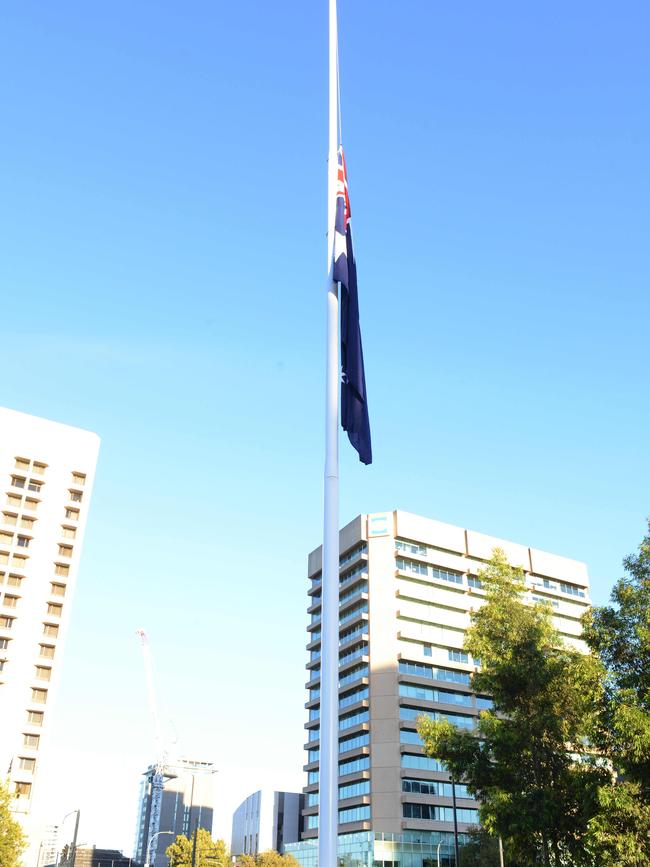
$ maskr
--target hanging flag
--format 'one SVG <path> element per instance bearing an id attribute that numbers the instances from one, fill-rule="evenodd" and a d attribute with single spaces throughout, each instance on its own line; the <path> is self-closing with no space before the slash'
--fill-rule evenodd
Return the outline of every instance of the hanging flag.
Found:
<path id="1" fill-rule="evenodd" d="M 342 373 L 341 396 L 341 423 L 360 459 L 366 465 L 372 463 L 372 453 L 359 313 L 356 265 L 353 252 L 346 166 L 342 147 L 338 149 L 338 176 L 335 225 L 333 281 L 341 283 L 341 363 Z"/>

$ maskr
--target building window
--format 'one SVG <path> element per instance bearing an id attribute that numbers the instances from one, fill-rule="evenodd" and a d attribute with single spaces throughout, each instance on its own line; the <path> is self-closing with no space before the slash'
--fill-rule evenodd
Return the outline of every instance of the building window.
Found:
<path id="1" fill-rule="evenodd" d="M 13 533 L 4 532 L 0 532 L 0 543 L 7 545 L 13 545 Z"/>
<path id="2" fill-rule="evenodd" d="M 364 734 L 354 736 L 346 739 L 340 740 L 339 745 L 339 753 L 343 753 L 355 749 L 369 745 L 369 733 L 362 733 Z"/>
<path id="3" fill-rule="evenodd" d="M 21 489 L 25 488 L 26 478 L 17 476 L 14 475 L 11 482 L 12 486 Z"/>
<path id="4" fill-rule="evenodd" d="M 73 552 L 73 547 L 70 545 L 59 544 L 58 548 L 58 552 L 60 556 L 71 557 Z"/>
<path id="5" fill-rule="evenodd" d="M 18 516 L 15 514 L 7 512 L 3 512 L 3 523 L 10 525 L 16 525 Z"/>
<path id="6" fill-rule="evenodd" d="M 366 795 L 370 794 L 370 784 L 368 780 L 365 781 L 339 786 L 338 796 L 340 800 Z"/>
<path id="7" fill-rule="evenodd" d="M 344 810 L 339 810 L 339 823 L 343 824 L 368 820 L 370 819 L 370 806 L 362 806 Z"/>
<path id="8" fill-rule="evenodd" d="M 5 594 L 3 601 L 3 606 L 10 608 L 16 608 L 18 603 L 18 598 L 20 597 Z"/>
<path id="9" fill-rule="evenodd" d="M 51 591 L 52 595 L 59 596 L 64 596 L 66 591 L 66 585 L 58 583 L 51 582 Z"/>
<path id="10" fill-rule="evenodd" d="M 36 688 L 32 688 L 31 693 L 31 700 L 36 703 L 46 703 L 47 699 L 47 690 L 43 689 Z"/>
<path id="11" fill-rule="evenodd" d="M 15 618 L 10 617 L 6 616 L 0 616 L 0 628 L 11 629 Z"/>
<path id="12" fill-rule="evenodd" d="M 42 475 L 46 471 L 47 465 L 41 462 L 33 461 L 32 472 L 38 473 Z"/>
<path id="13" fill-rule="evenodd" d="M 0 564 L 3 563 L 5 564 L 9 562 L 9 553 L 5 551 L 0 551 Z"/>
<path id="14" fill-rule="evenodd" d="M 449 649 L 448 652 L 448 657 L 450 661 L 465 663 L 468 663 L 469 659 L 468 654 L 462 651 Z"/>
<path id="15" fill-rule="evenodd" d="M 41 644 L 40 649 L 39 655 L 43 658 L 48 658 L 50 659 L 54 657 L 55 647 L 51 645 L 47 645 Z"/>
<path id="16" fill-rule="evenodd" d="M 59 576 L 66 577 L 69 575 L 69 568 L 70 568 L 68 564 L 64 564 L 56 563 L 55 566 L 55 574 Z"/>
<path id="17" fill-rule="evenodd" d="M 29 470 L 30 463 L 29 459 L 22 458 L 16 456 L 14 465 L 15 469 L 27 471 Z"/>
<path id="18" fill-rule="evenodd" d="M 30 479 L 28 485 L 28 490 L 32 492 L 39 493 L 43 485 L 42 482 Z"/>
<path id="19" fill-rule="evenodd" d="M 51 677 L 51 668 L 44 666 L 35 666 L 35 674 L 37 679 L 49 681 Z"/>
<path id="20" fill-rule="evenodd" d="M 12 557 L 12 563 L 16 568 L 24 570 L 26 566 L 27 561 L 27 557 L 22 555 L 14 554 Z"/>
<path id="21" fill-rule="evenodd" d="M 4 650 L 8 649 L 9 645 L 9 639 L 5 638 L 0 638 L 0 650 Z"/>
<path id="22" fill-rule="evenodd" d="M 34 511 L 36 510 L 39 504 L 38 500 L 31 498 L 26 498 L 24 507 L 29 510 Z"/>
<path id="23" fill-rule="evenodd" d="M 47 603 L 47 614 L 57 616 L 61 616 L 62 610 L 62 605 L 58 603 Z"/>
<path id="24" fill-rule="evenodd" d="M 86 474 L 77 472 L 72 472 L 72 483 L 76 485 L 83 486 L 85 485 L 86 478 Z"/>
<path id="25" fill-rule="evenodd" d="M 21 528 L 28 529 L 32 529 L 36 519 L 22 516 L 20 522 Z"/>
<path id="26" fill-rule="evenodd" d="M 83 496 L 82 492 L 70 489 L 69 492 L 70 496 L 69 499 L 74 502 L 81 502 Z"/>
<path id="27" fill-rule="evenodd" d="M 31 540 L 28 536 L 17 535 L 17 544 L 19 547 L 28 548 Z"/>
<path id="28" fill-rule="evenodd" d="M 57 637 L 59 628 L 58 625 L 54 624 L 44 623 L 43 635 L 51 637 Z"/>
<path id="29" fill-rule="evenodd" d="M 29 798 L 31 795 L 31 783 L 23 782 L 14 782 L 14 793 L 16 797 L 22 797 Z"/>
<path id="30" fill-rule="evenodd" d="M 12 494 L 7 494 L 6 504 L 12 506 L 16 507 L 20 507 L 22 501 L 22 497 Z"/>
<path id="31" fill-rule="evenodd" d="M 19 757 L 19 770 L 33 772 L 35 768 L 36 760 L 33 758 L 23 757 Z"/>
<path id="32" fill-rule="evenodd" d="M 428 576 L 428 568 L 426 564 L 420 563 L 415 561 L 397 557 L 396 562 L 397 570 L 409 572 L 414 574 Z"/>
<path id="33" fill-rule="evenodd" d="M 40 737 L 39 735 L 24 733 L 23 736 L 23 746 L 33 749 L 37 749 L 39 745 Z"/>
<path id="34" fill-rule="evenodd" d="M 32 725 L 41 727 L 43 723 L 44 713 L 40 711 L 31 711 L 27 711 L 27 722 Z"/>
<path id="35" fill-rule="evenodd" d="M 65 516 L 67 519 L 78 520 L 79 518 L 79 509 L 66 507 L 65 512 Z"/>
<path id="36" fill-rule="evenodd" d="M 424 644 L 423 647 L 423 652 L 424 656 L 431 657 L 432 655 L 432 646 L 429 644 Z"/>
<path id="37" fill-rule="evenodd" d="M 13 574 L 9 573 L 7 580 L 7 584 L 11 586 L 19 587 L 23 581 L 23 577 L 18 575 Z"/>
<path id="38" fill-rule="evenodd" d="M 73 539 L 76 537 L 76 528 L 68 526 L 62 525 L 62 536 L 66 538 Z"/>
<path id="39" fill-rule="evenodd" d="M 339 763 L 339 777 L 369 769 L 369 756 L 365 756 Z M 319 781 L 317 777 L 316 782 Z"/>

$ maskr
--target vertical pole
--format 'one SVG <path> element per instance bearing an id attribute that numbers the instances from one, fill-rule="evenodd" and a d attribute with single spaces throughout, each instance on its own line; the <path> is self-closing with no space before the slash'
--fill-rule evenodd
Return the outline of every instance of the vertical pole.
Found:
<path id="1" fill-rule="evenodd" d="M 196 863 L 197 835 L 198 837 L 198 821 L 195 825 L 193 842 L 191 867 L 195 867 Z"/>
<path id="2" fill-rule="evenodd" d="M 504 858 L 503 847 L 502 838 L 499 834 L 498 843 L 499 841 L 499 849 L 500 867 L 504 867 Z"/>
<path id="3" fill-rule="evenodd" d="M 75 863 L 76 861 L 76 847 L 78 832 L 80 816 L 80 810 L 76 809 L 76 814 L 74 830 L 71 848 L 71 858 L 70 867 L 76 867 Z"/>
<path id="4" fill-rule="evenodd" d="M 336 284 L 333 280 L 334 232 L 337 177 L 338 112 L 337 73 L 337 29 L 336 0 L 329 0 L 329 80 L 328 145 L 327 270 L 326 407 L 324 490 L 324 528 L 322 558 L 321 696 L 319 775 L 319 867 L 337 867 L 338 801 L 338 653 L 339 559 L 338 502 L 339 496 L 338 463 L 339 371 L 339 302 Z"/>
<path id="5" fill-rule="evenodd" d="M 455 781 L 451 778 L 453 813 L 454 835 L 455 863 L 455 867 L 460 867 L 459 848 L 458 834 L 457 813 L 455 786 Z"/>

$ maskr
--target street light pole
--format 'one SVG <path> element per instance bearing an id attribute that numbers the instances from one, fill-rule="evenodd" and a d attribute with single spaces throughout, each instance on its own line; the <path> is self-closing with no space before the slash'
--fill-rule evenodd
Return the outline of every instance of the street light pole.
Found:
<path id="1" fill-rule="evenodd" d="M 198 818 L 195 823 L 195 824 L 192 853 L 192 858 L 191 867 L 195 867 L 196 863 L 196 851 L 197 847 L 198 827 Z"/>
<path id="2" fill-rule="evenodd" d="M 145 863 L 144 867 L 153 867 L 153 863 L 155 862 L 155 855 L 153 854 L 155 849 L 154 842 L 157 837 L 161 835 L 170 835 L 174 836 L 174 831 L 159 831 L 152 835 L 149 841 L 149 846 L 147 847 L 147 851 L 148 859 Z M 149 860 L 153 856 L 153 861 Z"/>
<path id="3" fill-rule="evenodd" d="M 442 841 L 440 841 L 437 846 L 437 867 L 440 867 L 440 850 L 442 843 Z"/>
<path id="4" fill-rule="evenodd" d="M 72 843 L 71 848 L 71 855 L 72 855 L 70 867 L 75 867 L 76 857 L 76 848 L 80 816 L 80 810 L 76 809 L 76 815 L 75 824 Z"/>
<path id="5" fill-rule="evenodd" d="M 452 794 L 453 812 L 454 834 L 455 862 L 455 867 L 460 867 L 459 849 L 458 834 L 457 813 L 456 801 L 455 784 L 453 777 L 451 779 Z"/>
<path id="6" fill-rule="evenodd" d="M 66 819 L 71 815 L 76 814 L 75 826 L 74 829 L 72 843 L 68 853 L 67 863 L 67 867 L 74 867 L 74 863 L 76 850 L 76 844 L 78 832 L 80 815 L 80 810 L 78 809 L 65 814 L 57 831 L 57 850 L 55 860 L 55 867 L 59 867 L 59 859 L 61 851 L 58 847 L 59 842 L 58 837 L 62 830 Z"/>

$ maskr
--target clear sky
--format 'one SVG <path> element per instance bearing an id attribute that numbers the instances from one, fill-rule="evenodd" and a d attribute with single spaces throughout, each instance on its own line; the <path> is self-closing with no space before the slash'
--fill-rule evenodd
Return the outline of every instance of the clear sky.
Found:
<path id="1" fill-rule="evenodd" d="M 218 831 L 228 832 L 231 806 L 263 783 L 302 784 L 306 557 L 321 535 L 326 167 L 326 2 L 86 2 L 11 0 L 3 5 L 0 46 L 2 104 L 0 238 L 3 405 L 98 431 L 103 443 L 68 647 L 54 739 L 57 755 L 46 796 L 51 821 L 81 806 L 81 841 L 131 850 L 138 778 L 153 750 L 136 627 L 149 630 L 165 717 L 173 719 L 180 752 L 214 760 L 221 769 Z M 342 440 L 341 517 L 398 507 L 588 561 L 596 601 L 605 602 L 623 556 L 638 546 L 650 508 L 649 384 L 650 74 L 647 45 L 650 9 L 646 2 L 447 3 L 340 0 L 343 129 L 349 175 L 375 463 L 366 469 Z"/>

